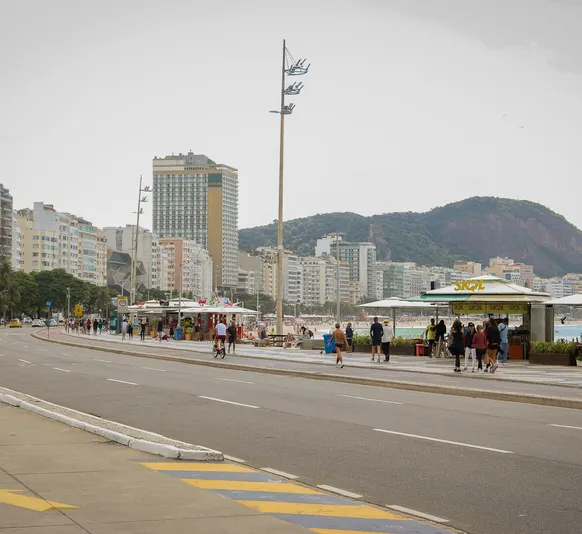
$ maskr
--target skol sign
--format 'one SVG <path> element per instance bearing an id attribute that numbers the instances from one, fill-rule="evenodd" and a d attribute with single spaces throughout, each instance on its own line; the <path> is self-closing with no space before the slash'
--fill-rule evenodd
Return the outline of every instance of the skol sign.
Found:
<path id="1" fill-rule="evenodd" d="M 468 291 L 473 292 L 478 291 L 482 291 L 485 289 L 483 280 L 457 280 L 454 285 L 454 291 Z"/>

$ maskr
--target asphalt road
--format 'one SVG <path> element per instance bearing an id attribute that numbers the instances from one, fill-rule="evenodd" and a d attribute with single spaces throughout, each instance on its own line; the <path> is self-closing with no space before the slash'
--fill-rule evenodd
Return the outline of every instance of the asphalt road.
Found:
<path id="1" fill-rule="evenodd" d="M 451 520 L 449 524 L 472 534 L 578 533 L 582 519 L 582 411 L 346 384 L 158 361 L 51 344 L 27 337 L 27 331 L 0 331 L 0 385 L 43 398 L 56 403 L 197 444 L 218 449 L 229 455 L 246 460 L 251 466 L 275 469 L 296 475 L 303 482 L 314 485 L 325 484 L 360 494 L 367 501 L 382 505 L 397 505 Z"/>

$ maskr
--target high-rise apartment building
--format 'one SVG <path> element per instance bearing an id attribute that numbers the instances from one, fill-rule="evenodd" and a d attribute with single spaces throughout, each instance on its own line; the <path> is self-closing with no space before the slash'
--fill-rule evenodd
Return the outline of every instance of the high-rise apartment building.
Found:
<path id="1" fill-rule="evenodd" d="M 22 270 L 23 266 L 22 249 L 22 236 L 21 229 L 18 223 L 18 217 L 17 212 L 13 209 L 12 228 L 12 249 L 11 258 L 12 270 L 17 271 Z"/>
<path id="2" fill-rule="evenodd" d="M 482 264 L 476 262 L 469 261 L 465 262 L 456 262 L 453 269 L 466 272 L 472 276 L 472 277 L 476 277 L 481 276 L 482 272 Z"/>
<path id="3" fill-rule="evenodd" d="M 17 211 L 18 222 L 21 232 L 23 268 L 27 273 L 60 268 L 80 279 L 104 287 L 107 280 L 107 246 L 105 236 L 101 230 L 85 219 L 66 213 L 58 212 L 52 205 L 36 202 L 33 210 L 25 209 Z"/>
<path id="4" fill-rule="evenodd" d="M 192 240 L 180 239 L 168 239 L 160 238 L 159 243 L 160 253 L 167 258 L 167 286 L 160 288 L 164 291 L 171 291 L 176 297 L 181 288 L 183 292 L 192 292 L 195 299 L 208 298 L 213 293 L 212 282 L 213 262 L 207 251 Z"/>
<path id="5" fill-rule="evenodd" d="M 13 199 L 8 190 L 0 183 L 0 261 L 6 260 L 11 261 L 12 253 L 12 238 L 13 216 Z"/>
<path id="6" fill-rule="evenodd" d="M 238 283 L 238 172 L 235 168 L 221 164 L 217 164 L 204 155 L 199 155 L 188 153 L 153 159 L 153 232 L 161 239 L 180 239 L 191 240 L 209 251 L 215 266 L 213 279 L 215 286 L 235 288 Z"/>
<path id="7" fill-rule="evenodd" d="M 363 297 L 378 298 L 377 290 L 378 286 L 377 281 L 377 275 L 375 267 L 376 259 L 376 247 L 373 243 L 363 242 L 351 242 L 343 241 L 342 237 L 331 234 L 317 240 L 315 252 L 315 256 L 319 257 L 329 255 L 337 256 L 337 247 L 339 247 L 339 260 L 348 262 L 350 269 L 350 281 L 358 281 L 362 283 L 364 292 L 359 298 Z"/>
<path id="8" fill-rule="evenodd" d="M 301 268 L 301 275 L 302 279 L 301 288 L 301 303 L 310 307 L 316 307 L 331 302 L 337 302 L 338 274 L 337 260 L 331 256 L 325 257 L 300 257 L 299 261 Z M 350 302 L 350 297 L 349 274 L 350 270 L 348 262 L 340 262 L 339 271 L 339 289 L 341 302 Z"/>

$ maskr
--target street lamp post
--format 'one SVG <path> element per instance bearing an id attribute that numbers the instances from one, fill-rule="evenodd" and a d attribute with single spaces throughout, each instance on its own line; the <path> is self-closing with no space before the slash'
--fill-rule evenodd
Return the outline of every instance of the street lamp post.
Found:
<path id="1" fill-rule="evenodd" d="M 137 257 L 138 249 L 139 223 L 140 215 L 143 214 L 143 209 L 140 204 L 148 202 L 148 199 L 146 195 L 142 195 L 142 193 L 149 193 L 151 190 L 149 185 L 142 188 L 142 177 L 140 174 L 140 181 L 138 194 L 137 215 L 136 226 L 134 236 L 133 249 L 133 253 L 131 256 L 131 271 L 130 294 L 130 303 L 135 305 L 137 289 Z"/>
<path id="2" fill-rule="evenodd" d="M 306 59 L 295 60 L 286 47 L 286 41 L 283 39 L 281 82 L 280 109 L 270 112 L 280 114 L 280 140 L 279 163 L 279 192 L 278 215 L 277 263 L 277 311 L 276 330 L 278 334 L 283 334 L 283 259 L 284 255 L 283 242 L 283 188 L 284 182 L 283 178 L 284 174 L 284 131 L 285 115 L 290 115 L 295 107 L 294 103 L 285 104 L 285 96 L 298 95 L 303 87 L 303 82 L 294 82 L 286 88 L 286 75 L 293 76 L 306 75 L 311 64 L 305 65 Z"/>
<path id="3" fill-rule="evenodd" d="M 340 290 L 340 259 L 339 238 L 339 234 L 336 234 L 336 252 L 337 274 L 336 272 L 337 278 L 337 288 L 336 301 L 337 299 L 336 319 L 338 323 L 341 323 L 341 313 Z"/>
<path id="4" fill-rule="evenodd" d="M 176 326 L 180 327 L 181 325 L 181 305 L 183 285 L 183 265 L 181 262 L 180 267 L 180 278 L 179 295 L 178 316 L 178 325 Z"/>

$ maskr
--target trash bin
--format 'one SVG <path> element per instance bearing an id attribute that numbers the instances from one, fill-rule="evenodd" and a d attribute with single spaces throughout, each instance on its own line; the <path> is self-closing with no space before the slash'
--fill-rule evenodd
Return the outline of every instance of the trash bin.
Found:
<path id="1" fill-rule="evenodd" d="M 336 352 L 335 351 L 335 339 L 332 339 L 332 334 L 324 334 L 323 336 L 325 352 L 328 354 Z"/>
<path id="2" fill-rule="evenodd" d="M 183 328 L 179 327 L 176 327 L 174 330 L 174 340 L 178 341 L 183 340 Z"/>
<path id="3" fill-rule="evenodd" d="M 416 356 L 424 356 L 424 344 L 416 344 Z"/>

